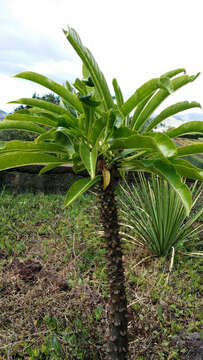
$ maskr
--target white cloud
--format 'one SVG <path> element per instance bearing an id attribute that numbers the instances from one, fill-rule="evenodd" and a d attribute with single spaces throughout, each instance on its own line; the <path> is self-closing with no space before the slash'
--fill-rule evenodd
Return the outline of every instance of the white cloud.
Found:
<path id="1" fill-rule="evenodd" d="M 67 78 L 74 76 L 75 77 L 82 73 L 81 68 L 82 70 L 81 62 L 79 61 L 72 62 L 63 60 L 61 61 L 53 61 L 41 62 L 37 62 L 30 66 L 30 70 L 34 71 L 39 73 L 46 74 L 46 76 L 55 75 L 55 77 L 60 76 L 63 74 L 63 78 L 64 82 Z"/>
<path id="2" fill-rule="evenodd" d="M 3 5 L 6 6 L 8 22 L 11 22 L 10 28 L 17 33 L 21 31 L 38 52 L 42 55 L 43 49 L 37 49 L 37 45 L 41 46 L 39 38 L 43 39 L 44 43 L 51 44 L 55 50 L 60 52 L 61 59 L 50 58 L 48 46 L 42 56 L 47 54 L 47 58 L 39 59 L 34 58 L 28 65 L 29 70 L 36 71 L 62 79 L 64 73 L 64 81 L 69 74 L 80 76 L 78 57 L 66 39 L 61 29 L 68 24 L 77 30 L 83 42 L 92 52 L 105 75 L 111 88 L 112 78 L 116 77 L 126 97 L 130 95 L 135 89 L 150 78 L 158 76 L 167 71 L 179 67 L 185 67 L 189 74 L 194 74 L 199 71 L 203 72 L 203 54 L 201 45 L 203 28 L 202 17 L 202 0 L 195 0 L 191 2 L 183 0 L 168 0 L 140 1 L 126 0 L 122 2 L 105 0 L 101 1 L 87 0 L 36 0 L 32 2 L 25 0 L 6 0 Z M 170 103 L 183 100 L 196 100 L 203 104 L 203 75 L 193 83 L 185 87 L 170 97 Z M 16 97 L 18 97 L 18 87 L 15 87 Z M 23 57 L 17 61 L 22 65 Z M 61 50 L 64 46 L 63 56 Z"/>

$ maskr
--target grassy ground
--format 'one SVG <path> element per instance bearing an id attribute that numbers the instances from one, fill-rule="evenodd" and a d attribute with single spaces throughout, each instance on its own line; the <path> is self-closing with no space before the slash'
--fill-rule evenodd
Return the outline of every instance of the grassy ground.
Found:
<path id="1" fill-rule="evenodd" d="M 85 195 L 68 209 L 63 209 L 63 195 L 25 194 L 18 194 L 1 191 L 0 196 L 0 359 L 40 359 L 97 360 L 105 358 L 104 344 L 108 321 L 108 302 L 104 260 L 105 251 L 103 245 L 102 232 L 99 223 L 96 199 L 93 195 Z M 129 314 L 130 359 L 146 360 L 161 359 L 186 359 L 187 348 L 178 350 L 171 344 L 171 338 L 176 334 L 182 332 L 202 332 L 203 326 L 202 293 L 203 288 L 202 283 L 203 264 L 200 258 L 192 258 L 185 255 L 185 249 L 180 249 L 175 255 L 173 272 L 169 275 L 170 258 L 153 258 L 147 249 L 136 246 L 132 243 L 124 242 L 124 258 Z M 195 250 L 196 238 L 187 250 Z"/>

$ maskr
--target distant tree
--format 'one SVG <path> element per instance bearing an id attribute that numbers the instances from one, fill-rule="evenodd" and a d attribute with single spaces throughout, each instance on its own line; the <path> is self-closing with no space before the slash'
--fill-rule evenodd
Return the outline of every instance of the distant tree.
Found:
<path id="1" fill-rule="evenodd" d="M 57 105 L 59 105 L 60 101 L 60 96 L 58 96 L 53 93 L 48 93 L 46 94 L 41 97 L 38 95 L 34 94 L 33 97 L 34 98 L 35 98 L 47 101 L 53 103 Z"/>

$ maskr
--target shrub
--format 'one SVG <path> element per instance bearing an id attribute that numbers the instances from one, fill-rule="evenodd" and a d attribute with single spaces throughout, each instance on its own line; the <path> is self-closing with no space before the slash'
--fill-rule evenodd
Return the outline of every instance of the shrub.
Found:
<path id="1" fill-rule="evenodd" d="M 156 176 L 152 176 L 151 181 L 139 174 L 139 182 L 134 178 L 135 183 L 131 184 L 126 183 L 120 186 L 119 199 L 121 210 L 122 225 L 124 229 L 128 229 L 128 233 L 123 233 L 126 238 L 133 238 L 129 233 L 130 230 L 135 241 L 147 245 L 152 253 L 158 256 L 166 256 L 172 247 L 176 247 L 181 244 L 197 235 L 201 231 L 200 226 L 193 226 L 203 212 L 202 206 L 198 212 L 187 219 L 184 207 L 180 199 L 176 194 L 172 187 L 164 180 Z M 197 182 L 191 186 L 191 191 L 193 195 L 193 207 L 198 200 L 201 194 L 202 186 L 198 186 Z"/>

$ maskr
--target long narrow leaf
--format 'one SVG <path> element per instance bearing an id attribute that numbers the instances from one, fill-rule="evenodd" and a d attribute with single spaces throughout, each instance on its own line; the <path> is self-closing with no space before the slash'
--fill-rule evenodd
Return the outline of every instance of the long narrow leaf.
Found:
<path id="1" fill-rule="evenodd" d="M 33 153 L 23 152 L 11 152 L 13 153 L 0 155 L 0 170 L 4 170 L 21 166 L 30 165 L 42 164 L 55 163 L 59 161 L 56 157 L 46 154 Z M 62 159 L 60 163 L 60 164 L 64 164 L 65 163 Z"/>
<path id="2" fill-rule="evenodd" d="M 136 107 L 133 115 L 131 121 L 130 125 L 131 129 L 135 130 L 135 126 L 137 119 L 150 99 L 151 99 L 155 92 L 156 91 L 152 92 L 149 96 L 139 103 Z"/>
<path id="3" fill-rule="evenodd" d="M 100 177 L 102 176 L 98 175 L 93 179 L 92 180 L 89 178 L 83 178 L 77 181 L 70 187 L 68 191 L 65 199 L 64 206 L 66 207 L 68 206 L 80 196 L 97 182 L 102 178 Z"/>
<path id="4" fill-rule="evenodd" d="M 182 202 L 185 208 L 187 216 L 188 216 L 192 205 L 192 199 L 190 191 L 186 184 L 183 183 L 180 176 L 176 171 L 174 166 L 168 162 L 160 160 L 156 161 L 155 161 L 153 165 L 158 172 L 166 178 L 169 183 L 174 189 L 181 199 Z"/>
<path id="5" fill-rule="evenodd" d="M 136 127 L 136 123 L 138 118 L 142 112 L 146 105 L 153 96 L 155 92 L 155 91 L 151 93 L 150 96 L 143 100 L 136 108 L 131 121 L 131 128 L 134 130 Z M 170 79 L 176 75 L 183 72 L 184 73 L 186 72 L 184 68 L 180 68 L 173 70 L 166 73 L 162 75 L 163 79 L 165 77 Z"/>
<path id="6" fill-rule="evenodd" d="M 167 90 L 163 89 L 160 89 L 152 98 L 144 109 L 143 111 L 138 118 L 134 126 L 134 130 L 138 130 L 142 127 L 145 122 L 159 106 L 170 94 Z M 195 80 L 199 74 L 198 72 L 198 74 L 194 76 L 182 75 L 177 77 L 172 80 L 171 81 L 171 87 L 173 88 L 173 92 L 177 91 L 178 89 L 191 82 Z"/>
<path id="7" fill-rule="evenodd" d="M 120 203 L 122 223 L 120 225 L 131 231 L 131 235 L 122 232 L 123 236 L 128 238 L 135 239 L 135 242 L 138 243 L 137 238 L 142 243 L 147 245 L 154 254 L 158 256 L 166 256 L 172 247 L 191 239 L 196 233 L 200 233 L 200 228 L 196 227 L 194 230 L 192 225 L 198 220 L 203 212 L 203 208 L 195 215 L 190 217 L 188 221 L 186 220 L 186 216 L 184 208 L 180 198 L 176 194 L 173 188 L 164 180 L 154 176 L 150 177 L 150 180 L 146 180 L 144 176 L 139 175 L 139 184 L 136 178 L 134 178 L 134 182 L 129 185 L 125 181 L 125 186 L 121 186 L 118 199 Z M 190 189 L 194 197 L 193 206 L 201 194 L 202 190 L 200 186 L 197 192 L 194 185 Z"/>
<path id="8" fill-rule="evenodd" d="M 170 138 L 165 135 L 161 133 L 155 133 L 157 134 L 143 135 L 137 134 L 129 136 L 129 134 L 125 137 L 117 137 L 109 139 L 108 141 L 111 146 L 112 149 L 139 149 L 137 150 L 143 149 L 147 149 L 153 152 L 153 151 L 157 152 L 162 156 L 167 157 L 171 157 L 176 155 L 176 147 L 174 143 L 170 140 Z"/>
<path id="9" fill-rule="evenodd" d="M 145 131 L 149 131 L 151 130 L 160 123 L 164 120 L 176 114 L 185 110 L 197 107 L 201 108 L 201 106 L 200 104 L 196 102 L 192 102 L 184 101 L 185 102 L 180 102 L 170 106 L 163 110 L 159 115 L 155 117 L 151 123 L 145 128 Z"/>
<path id="10" fill-rule="evenodd" d="M 197 143 L 190 145 L 186 146 L 182 146 L 178 148 L 177 149 L 177 154 L 178 156 L 182 156 L 194 154 L 199 154 L 203 153 L 203 143 Z"/>
<path id="11" fill-rule="evenodd" d="M 29 131 L 41 134 L 42 134 L 46 131 L 43 128 L 33 123 L 31 123 L 23 121 L 18 121 L 2 120 L 4 121 L 0 122 L 0 130 L 7 130 L 12 129 Z"/>
<path id="12" fill-rule="evenodd" d="M 50 79 L 40 74 L 33 72 L 23 72 L 16 75 L 15 76 L 15 77 L 29 80 L 39 84 L 51 90 L 63 98 L 71 105 L 80 113 L 82 113 L 83 109 L 81 104 L 77 97 L 70 92 L 66 88 Z"/>
<path id="13" fill-rule="evenodd" d="M 71 44 L 77 53 L 88 70 L 91 76 L 93 82 L 99 93 L 101 98 L 104 100 L 105 108 L 109 109 L 113 107 L 113 102 L 107 83 L 103 74 L 100 70 L 99 67 L 90 51 L 85 47 L 83 45 L 81 40 L 79 36 L 75 30 L 71 28 L 68 28 L 68 31 L 63 30 L 68 40 Z"/>
<path id="14" fill-rule="evenodd" d="M 96 145 L 91 151 L 89 148 L 85 143 L 81 143 L 80 146 L 80 155 L 84 165 L 92 179 L 95 177 L 95 172 L 97 157 L 97 149 Z"/>
<path id="15" fill-rule="evenodd" d="M 25 110 L 21 110 L 17 111 L 18 114 L 22 114 L 25 115 L 25 114 L 33 116 L 39 116 L 44 117 L 51 120 L 55 122 L 57 122 L 57 119 L 60 115 L 49 111 L 44 109 L 42 109 L 35 107 L 30 107 L 30 108 Z M 65 114 L 62 115 L 65 116 Z"/>
<path id="16" fill-rule="evenodd" d="M 203 121 L 193 121 L 185 123 L 174 129 L 169 130 L 165 133 L 170 137 L 174 137 L 186 134 L 203 134 Z"/>
<path id="17" fill-rule="evenodd" d="M 203 180 L 203 170 L 200 169 L 194 166 L 187 161 L 186 161 L 183 159 L 173 159 L 175 160 L 171 160 L 172 164 L 174 165 L 177 172 L 183 177 L 190 179 L 199 180 Z"/>
<path id="18" fill-rule="evenodd" d="M 9 104 L 13 104 L 13 103 L 26 105 L 29 106 L 35 107 L 47 110 L 48 111 L 59 114 L 62 114 L 66 112 L 67 111 L 60 106 L 49 102 L 44 100 L 32 98 L 20 98 L 20 99 L 13 101 L 9 101 Z"/>
<path id="19" fill-rule="evenodd" d="M 57 163 L 53 163 L 43 167 L 40 171 L 38 175 L 40 176 L 41 175 L 61 165 L 61 163 L 59 162 L 55 162 Z M 72 163 L 68 161 L 68 165 L 71 165 Z"/>
<path id="20" fill-rule="evenodd" d="M 121 106 L 122 106 L 124 102 L 123 95 L 121 91 L 120 86 L 118 84 L 117 80 L 114 78 L 112 81 L 112 82 L 114 89 L 115 94 L 118 107 L 121 108 Z"/>
<path id="21" fill-rule="evenodd" d="M 164 88 L 167 94 L 170 92 L 165 88 L 168 87 L 170 83 L 169 82 L 168 86 L 164 85 L 163 78 L 161 82 L 160 78 L 155 78 L 148 81 L 136 90 L 136 91 L 123 105 L 121 109 L 123 113 L 125 116 L 129 114 L 138 104 L 150 95 L 156 90 L 160 88 Z"/>
<path id="22" fill-rule="evenodd" d="M 178 68 L 167 72 L 162 75 L 164 77 L 172 78 L 173 77 L 181 73 L 184 73 L 185 75 L 186 71 L 185 68 Z"/>
<path id="23" fill-rule="evenodd" d="M 123 170 L 126 171 L 143 171 L 157 174 L 158 173 L 153 166 L 153 164 L 155 160 L 139 160 L 135 159 L 127 161 L 124 158 L 124 160 L 119 162 L 118 167 Z"/>
<path id="24" fill-rule="evenodd" d="M 0 156 L 2 153 L 15 152 L 17 151 L 22 152 L 20 151 L 27 152 L 39 152 L 43 153 L 43 152 L 59 154 L 67 155 L 67 150 L 65 146 L 63 146 L 53 143 L 44 142 L 37 143 L 29 141 L 25 141 L 13 140 L 14 141 L 9 141 L 4 144 L 4 148 L 1 150 L 0 148 Z"/>
<path id="25" fill-rule="evenodd" d="M 168 157 L 168 158 L 176 155 L 177 153 L 177 148 L 173 141 L 167 136 L 166 135 L 162 133 L 157 132 L 151 134 L 151 137 L 156 140 L 156 145 L 159 150 L 163 155 L 163 156 Z"/>
<path id="26" fill-rule="evenodd" d="M 34 108 L 37 108 L 45 110 L 52 114 L 65 114 L 70 118 L 75 121 L 75 117 L 66 109 L 59 105 L 54 104 L 47 101 L 42 100 L 33 98 L 22 98 L 15 101 L 10 101 L 9 103 L 23 104 L 32 107 L 32 109 L 28 109 L 28 111 L 32 113 L 32 112 L 35 113 Z"/>
<path id="27" fill-rule="evenodd" d="M 26 122 L 30 122 L 40 124 L 51 127 L 56 127 L 58 123 L 45 117 L 39 116 L 34 116 L 26 114 L 20 114 L 16 112 L 16 113 L 11 114 L 7 115 L 6 119 L 9 120 L 22 121 Z"/>

